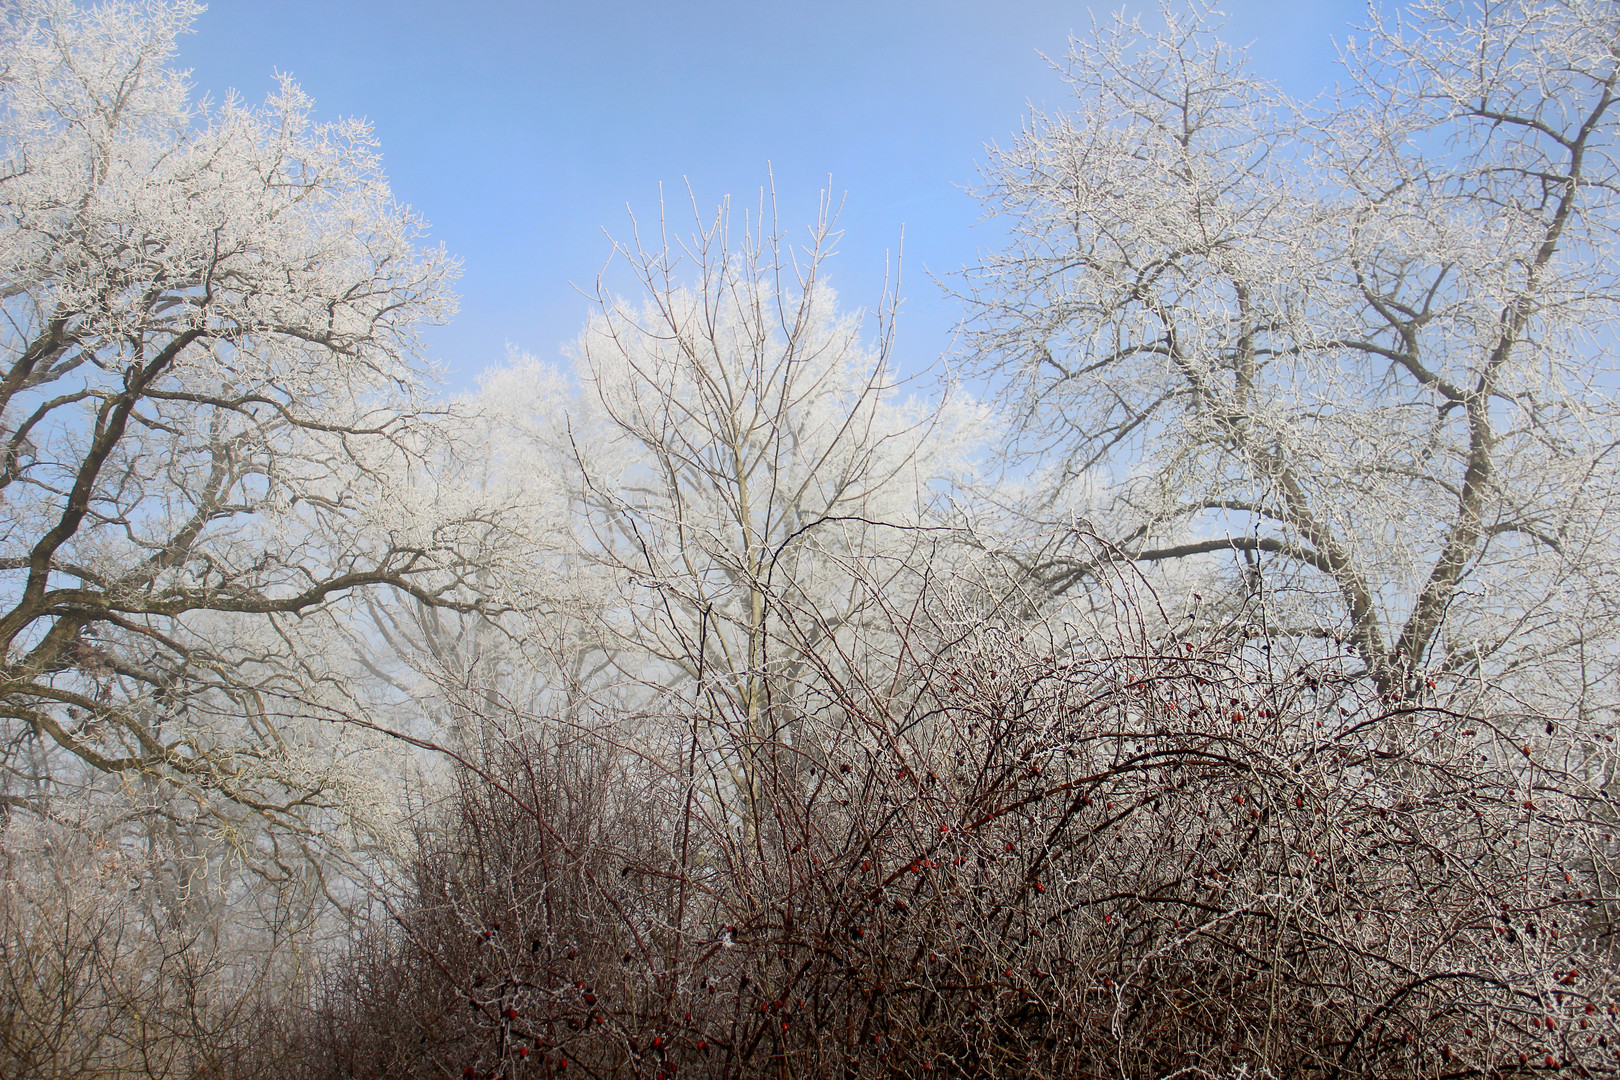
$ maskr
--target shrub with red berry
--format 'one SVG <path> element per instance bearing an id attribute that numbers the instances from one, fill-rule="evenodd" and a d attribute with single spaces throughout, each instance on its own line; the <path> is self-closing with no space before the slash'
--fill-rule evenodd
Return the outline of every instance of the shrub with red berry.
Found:
<path id="1" fill-rule="evenodd" d="M 1613 1072 L 1620 1062 L 1619 993 L 1609 947 L 1616 881 L 1607 742 L 1579 728 L 1377 699 L 1327 661 L 1280 673 L 1244 638 L 1087 655 L 1007 634 L 936 652 L 903 671 L 904 695 L 856 684 L 793 717 L 792 737 L 747 746 L 758 797 L 739 801 L 724 759 L 703 751 L 701 715 L 607 718 L 508 740 L 465 768 L 442 827 L 424 831 L 410 895 L 393 899 L 394 923 L 362 941 L 326 997 L 325 1059 L 340 1075 L 625 1076 L 1163 1076 L 1178 1072 L 1385 1077 Z"/>

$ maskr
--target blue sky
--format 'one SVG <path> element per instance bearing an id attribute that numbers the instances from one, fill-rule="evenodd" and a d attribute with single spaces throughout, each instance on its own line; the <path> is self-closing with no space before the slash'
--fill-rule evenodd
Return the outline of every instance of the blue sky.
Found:
<path id="1" fill-rule="evenodd" d="M 784 218 L 794 230 L 814 217 L 818 191 L 829 182 L 843 204 L 844 239 L 828 269 L 845 305 L 874 305 L 882 288 L 885 256 L 905 233 L 905 262 L 897 357 L 906 369 L 925 366 L 948 348 L 957 311 L 928 276 L 954 272 L 995 240 L 963 186 L 973 183 L 986 143 L 1011 140 L 1029 104 L 1062 108 L 1066 89 L 1039 54 L 1062 55 L 1069 35 L 1121 6 L 1049 0 L 885 0 L 782 3 L 775 0 L 572 0 L 214 0 L 180 50 L 198 88 L 218 98 L 230 87 L 252 101 L 264 98 L 277 70 L 291 72 L 315 100 L 318 117 L 361 116 L 374 123 L 395 195 L 430 219 L 433 237 L 464 261 L 460 314 L 428 335 L 430 352 L 452 370 L 451 386 L 468 386 L 478 370 L 502 358 L 508 342 L 547 360 L 578 332 L 589 306 L 573 285 L 591 287 L 611 249 L 603 231 L 627 234 L 627 205 L 644 218 L 655 216 L 660 182 L 670 203 L 684 205 L 686 182 L 707 210 L 729 193 L 735 206 L 753 206 L 771 168 Z M 1226 0 L 1228 41 L 1250 44 L 1254 70 L 1297 96 L 1312 96 L 1335 81 L 1334 49 L 1364 12 L 1363 0 Z M 1125 10 L 1151 12 L 1157 6 L 1132 0 Z"/>

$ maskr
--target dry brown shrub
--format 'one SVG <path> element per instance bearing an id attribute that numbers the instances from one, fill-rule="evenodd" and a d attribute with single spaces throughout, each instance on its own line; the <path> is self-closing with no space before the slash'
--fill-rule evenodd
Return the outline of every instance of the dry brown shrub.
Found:
<path id="1" fill-rule="evenodd" d="M 299 1063 L 278 1056 L 294 1044 L 273 1031 L 289 1015 L 307 976 L 297 954 L 305 927 L 267 901 L 271 891 L 236 897 L 259 915 L 250 934 L 231 933 L 244 919 L 199 895 L 177 895 L 152 880 L 154 860 L 113 834 L 64 813 L 48 818 L 22 814 L 0 819 L 0 1077 L 17 1080 L 175 1080 L 272 1075 Z"/>
<path id="2" fill-rule="evenodd" d="M 466 761 L 445 822 L 425 832 L 408 893 L 394 898 L 392 923 L 364 938 L 328 987 L 309 1066 L 316 1075 L 433 1077 L 930 1076 L 1051 1078 L 1209 1076 L 1444 1077 L 1614 1073 L 1620 1060 L 1619 993 L 1611 946 L 1615 901 L 1615 806 L 1602 789 L 1615 756 L 1608 732 L 1448 707 L 1437 687 L 1421 702 L 1379 701 L 1332 658 L 1278 671 L 1261 641 L 1239 635 L 1087 655 L 1046 641 L 992 633 L 905 663 L 885 694 L 846 685 L 791 715 L 793 736 L 742 746 L 763 797 L 739 803 L 696 712 L 550 727 L 498 743 L 484 761 Z"/>

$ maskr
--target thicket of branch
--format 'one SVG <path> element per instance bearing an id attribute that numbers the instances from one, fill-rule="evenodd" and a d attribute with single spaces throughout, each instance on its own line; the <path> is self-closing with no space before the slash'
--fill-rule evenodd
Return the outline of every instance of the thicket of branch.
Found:
<path id="1" fill-rule="evenodd" d="M 166 875 L 125 847 L 73 821 L 9 820 L 0 836 L 0 1077 L 18 1080 L 155 1080 L 174 1077 L 247 1077 L 277 1074 L 275 1056 L 294 1045 L 274 1027 L 296 1015 L 311 976 L 303 945 L 310 913 L 280 904 L 273 890 L 218 892 L 214 883 L 194 881 L 188 896 L 164 890 Z"/>
<path id="2" fill-rule="evenodd" d="M 1458 713 L 1435 701 L 1395 704 L 1361 696 L 1332 659 L 1287 672 L 1270 668 L 1260 642 L 1237 637 L 1090 654 L 1011 630 L 901 664 L 885 710 L 850 686 L 798 721 L 795 740 L 759 742 L 764 790 L 755 829 L 726 806 L 681 714 L 545 728 L 493 742 L 486 758 L 465 765 L 442 827 L 426 829 L 408 887 L 327 988 L 307 1066 L 320 1076 L 1129 1076 L 1206 1075 L 1447 1076 L 1614 1072 L 1620 991 L 1610 952 L 1615 886 L 1614 804 L 1599 790 L 1614 760 L 1604 734 Z"/>

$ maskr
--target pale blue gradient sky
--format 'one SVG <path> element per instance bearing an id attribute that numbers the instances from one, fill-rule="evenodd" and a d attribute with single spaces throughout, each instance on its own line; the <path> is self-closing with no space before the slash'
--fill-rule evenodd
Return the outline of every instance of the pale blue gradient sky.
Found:
<path id="1" fill-rule="evenodd" d="M 811 219 L 827 176 L 844 203 L 844 238 L 829 270 L 845 304 L 873 305 L 882 287 L 885 257 L 905 229 L 905 265 L 897 357 L 907 369 L 925 366 L 947 348 L 957 311 L 927 275 L 954 272 L 996 239 L 963 187 L 973 182 L 987 142 L 1010 140 L 1030 104 L 1060 109 L 1066 89 L 1039 53 L 1060 57 L 1070 34 L 1120 6 L 1048 0 L 884 0 L 783 3 L 776 0 L 544 0 L 213 0 L 180 52 L 199 89 L 217 98 L 232 87 L 252 101 L 264 98 L 276 70 L 291 72 L 315 100 L 318 117 L 362 116 L 374 123 L 395 194 L 430 219 L 433 237 L 464 261 L 460 315 L 428 335 L 431 353 L 451 368 L 455 387 L 503 356 L 508 342 L 548 360 L 579 331 L 589 305 L 570 283 L 590 288 L 610 249 L 602 230 L 628 233 L 627 204 L 645 220 L 656 217 L 659 182 L 678 209 L 688 180 L 705 210 L 729 193 L 735 206 L 753 206 L 772 166 L 783 216 L 795 228 Z M 1226 0 L 1228 41 L 1250 44 L 1254 70 L 1296 96 L 1311 97 L 1337 80 L 1334 47 L 1364 15 L 1364 0 Z M 1131 0 L 1126 10 L 1152 12 L 1158 5 Z"/>

